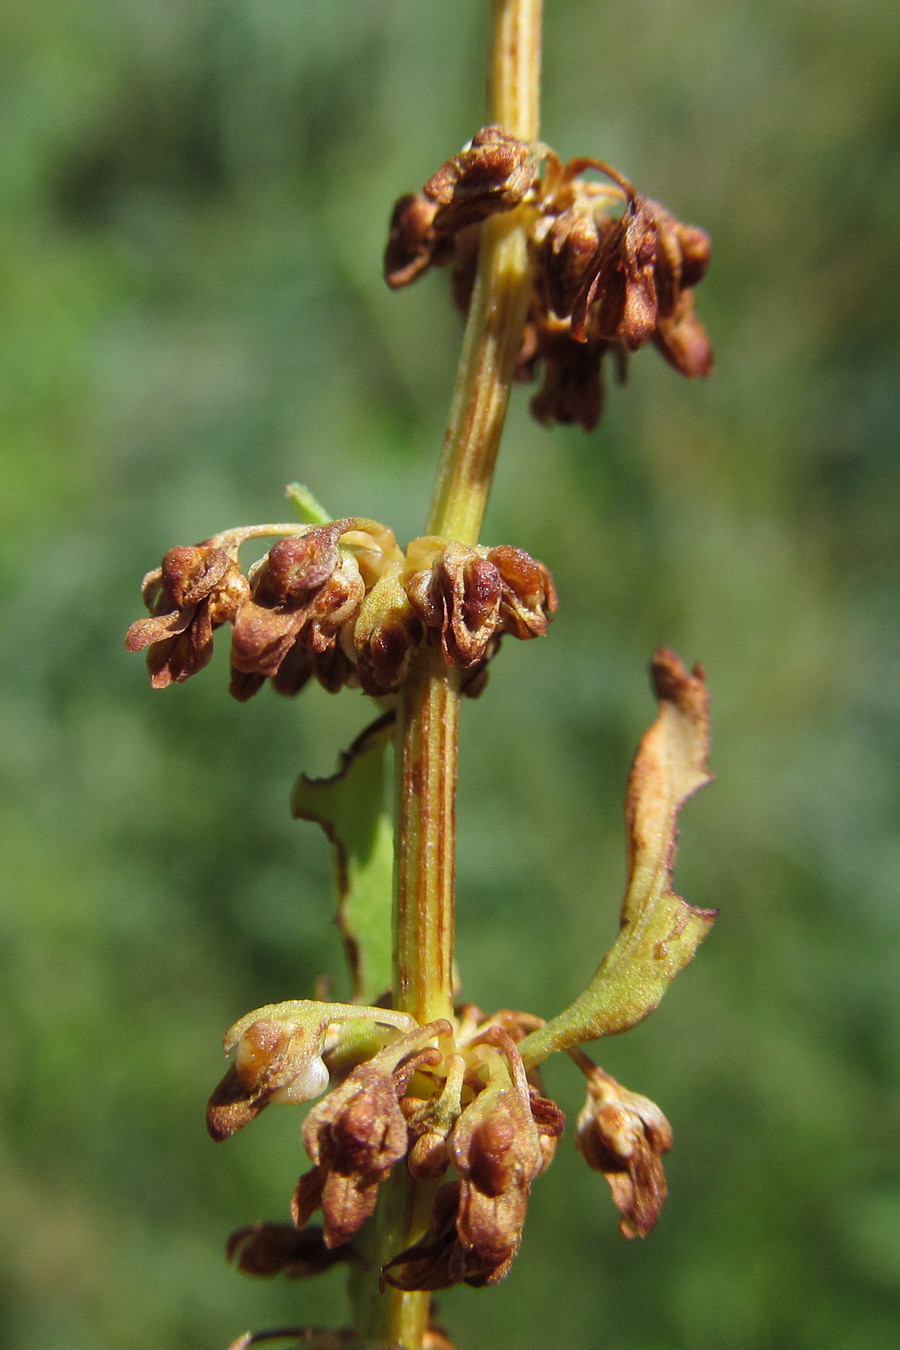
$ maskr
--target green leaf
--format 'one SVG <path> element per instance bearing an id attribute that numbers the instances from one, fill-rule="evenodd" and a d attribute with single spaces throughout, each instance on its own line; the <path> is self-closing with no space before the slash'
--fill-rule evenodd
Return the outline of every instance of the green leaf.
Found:
<path id="1" fill-rule="evenodd" d="M 294 481 L 285 488 L 286 494 L 292 505 L 298 518 L 302 524 L 319 525 L 330 523 L 333 518 L 325 509 L 306 486 Z"/>
<path id="2" fill-rule="evenodd" d="M 294 817 L 319 823 L 331 842 L 339 926 L 349 963 L 355 999 L 371 1004 L 392 986 L 392 930 L 393 820 L 384 804 L 387 767 L 387 749 L 391 741 L 394 713 L 388 713 L 369 726 L 341 756 L 338 772 L 326 779 L 311 779 L 301 774 L 292 793 L 291 807 Z"/>
<path id="3" fill-rule="evenodd" d="M 535 1063 L 548 1054 L 588 1040 L 626 1030 L 654 1011 L 674 976 L 689 963 L 718 913 L 692 906 L 674 892 L 671 885 L 681 808 L 689 797 L 712 779 L 706 768 L 709 746 L 708 696 L 699 667 L 690 673 L 672 651 L 659 651 L 654 658 L 651 671 L 660 707 L 658 718 L 642 739 L 630 773 L 625 805 L 628 859 L 628 883 L 622 909 L 620 932 L 587 988 L 568 1009 L 522 1041 L 520 1048 L 525 1061 Z"/>

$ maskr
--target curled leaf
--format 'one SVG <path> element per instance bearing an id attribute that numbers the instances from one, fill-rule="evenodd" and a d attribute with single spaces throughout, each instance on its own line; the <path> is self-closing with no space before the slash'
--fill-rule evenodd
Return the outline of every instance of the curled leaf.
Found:
<path id="1" fill-rule="evenodd" d="M 709 742 L 708 695 L 699 666 L 690 672 L 673 652 L 664 649 L 655 654 L 651 668 L 660 714 L 641 742 L 630 773 L 625 806 L 627 837 L 628 879 L 621 915 L 621 931 L 584 992 L 566 1011 L 526 1038 L 519 1047 L 527 1064 L 536 1063 L 554 1051 L 629 1028 L 654 1011 L 673 977 L 690 962 L 717 915 L 717 911 L 693 907 L 673 891 L 671 882 L 677 844 L 679 812 L 687 799 L 712 779 L 707 769 Z"/>

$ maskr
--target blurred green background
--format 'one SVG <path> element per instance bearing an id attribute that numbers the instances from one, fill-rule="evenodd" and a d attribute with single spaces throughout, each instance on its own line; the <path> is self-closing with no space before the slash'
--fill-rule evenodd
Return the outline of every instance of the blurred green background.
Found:
<path id="1" fill-rule="evenodd" d="M 300 478 L 336 513 L 383 518 L 404 539 L 421 532 L 461 335 L 442 274 L 394 296 L 379 281 L 385 225 L 394 197 L 420 183 L 482 123 L 486 0 L 8 0 L 0 13 L 0 369 L 2 640 L 0 1342 L 17 1350 L 218 1350 L 248 1326 L 342 1322 L 343 1274 L 304 1284 L 256 1282 L 225 1267 L 225 1235 L 255 1218 L 283 1218 L 302 1159 L 295 1111 L 274 1111 L 219 1148 L 203 1132 L 203 1102 L 222 1071 L 221 1033 L 251 1006 L 309 993 L 317 973 L 340 970 L 324 838 L 286 812 L 295 772 L 325 773 L 368 714 L 359 694 L 230 702 L 225 658 L 184 687 L 155 695 L 121 635 L 140 612 L 139 579 L 168 549 L 230 525 L 284 517 L 283 484 Z M 668 1207 L 646 1243 L 622 1243 L 605 1183 L 575 1156 L 570 1134 L 534 1192 L 522 1253 L 503 1286 L 443 1296 L 440 1314 L 460 1349 L 889 1350 L 900 1331 L 898 672 L 897 247 L 900 9 L 884 0 L 548 0 L 543 135 L 564 156 L 599 154 L 714 239 L 714 264 L 698 295 L 718 356 L 713 380 L 691 384 L 643 352 L 596 434 L 532 426 L 523 390 L 515 398 L 484 538 L 523 546 L 554 568 L 562 606 L 548 641 L 503 649 L 484 698 L 464 709 L 457 952 L 469 999 L 552 1015 L 580 989 L 615 930 L 624 871 L 621 801 L 631 753 L 654 712 L 645 666 L 658 644 L 705 663 L 713 695 L 715 783 L 687 807 L 676 882 L 692 903 L 722 908 L 717 928 L 652 1020 L 598 1051 L 612 1073 L 662 1104 L 676 1128 Z M 574 1120 L 583 1093 L 576 1072 L 551 1064 L 547 1084 Z"/>

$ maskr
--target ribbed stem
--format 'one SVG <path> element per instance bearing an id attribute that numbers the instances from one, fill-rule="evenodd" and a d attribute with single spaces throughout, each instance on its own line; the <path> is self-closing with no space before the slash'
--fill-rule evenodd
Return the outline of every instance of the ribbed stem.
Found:
<path id="1" fill-rule="evenodd" d="M 397 740 L 395 889 L 394 932 L 394 1006 L 413 1015 L 420 1024 L 453 1014 L 452 974 L 455 888 L 455 801 L 456 797 L 459 703 L 458 671 L 446 665 L 439 647 L 428 647 L 404 690 Z"/>
<path id="2" fill-rule="evenodd" d="M 394 944 L 394 1006 L 425 1022 L 452 1013 L 455 885 L 455 820 L 460 672 L 446 663 L 437 645 L 423 650 L 401 697 L 395 746 L 396 777 Z M 530 272 L 526 233 L 528 207 L 488 219 L 482 226 L 478 266 L 451 410 L 426 531 L 472 545 L 478 540 L 496 460 L 528 304 Z M 362 1335 L 414 1350 L 420 1350 L 429 1318 L 430 1293 L 376 1292 L 371 1278 L 395 1252 L 417 1240 L 428 1226 L 434 1186 L 414 1183 L 407 1173 L 396 1173 L 384 1187 L 367 1248 L 370 1271 L 355 1281 L 356 1326 Z M 488 119 L 527 141 L 538 138 L 541 0 L 494 0 L 489 78 Z"/>
<path id="3" fill-rule="evenodd" d="M 465 544 L 477 543 L 495 466 L 528 303 L 531 270 L 526 237 L 527 207 L 491 217 L 482 224 L 478 266 L 455 389 L 426 533 L 443 534 Z M 494 0 L 493 33 L 488 82 L 490 120 L 523 140 L 537 140 L 539 125 L 539 92 L 542 0 Z"/>

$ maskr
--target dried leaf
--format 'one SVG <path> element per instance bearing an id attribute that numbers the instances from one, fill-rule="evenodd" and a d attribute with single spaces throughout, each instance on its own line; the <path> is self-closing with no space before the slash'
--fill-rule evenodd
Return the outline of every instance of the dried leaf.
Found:
<path id="1" fill-rule="evenodd" d="M 338 921 L 351 971 L 354 999 L 371 1004 L 391 986 L 391 923 L 393 838 L 391 818 L 384 805 L 385 757 L 393 723 L 393 714 L 386 715 L 367 728 L 342 755 L 339 770 L 330 778 L 313 780 L 302 774 L 295 785 L 291 804 L 293 817 L 319 823 L 331 842 L 338 907 Z"/>
<path id="2" fill-rule="evenodd" d="M 687 798 L 712 779 L 706 768 L 709 745 L 708 696 L 700 667 L 690 673 L 674 653 L 663 649 L 653 657 L 652 676 L 660 707 L 658 719 L 643 737 L 631 770 L 626 798 L 628 880 L 619 935 L 585 991 L 567 1010 L 523 1041 L 519 1047 L 527 1064 L 536 1062 L 555 1050 L 627 1029 L 655 1010 L 671 980 L 692 958 L 718 912 L 692 906 L 674 892 L 671 883 L 677 843 L 679 813 Z"/>

